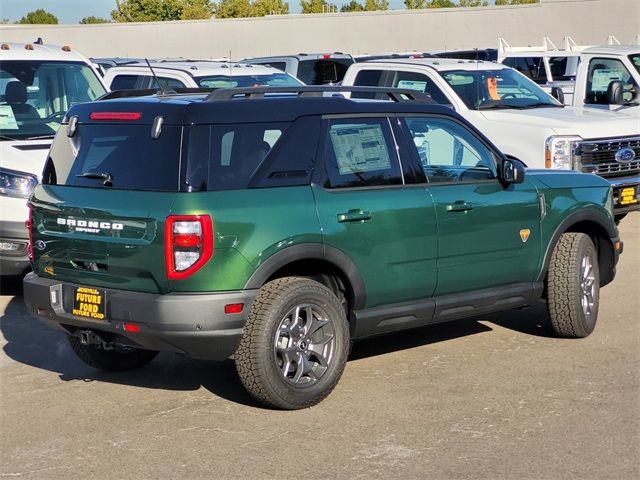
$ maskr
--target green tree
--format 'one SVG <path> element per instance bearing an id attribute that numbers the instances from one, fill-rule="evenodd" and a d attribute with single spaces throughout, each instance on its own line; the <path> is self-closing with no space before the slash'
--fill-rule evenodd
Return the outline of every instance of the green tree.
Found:
<path id="1" fill-rule="evenodd" d="M 451 0 L 432 0 L 427 4 L 427 8 L 450 8 L 458 6 Z"/>
<path id="2" fill-rule="evenodd" d="M 356 12 L 363 11 L 365 10 L 364 6 L 355 0 L 352 0 L 348 3 L 343 5 L 340 10 L 342 12 Z"/>
<path id="3" fill-rule="evenodd" d="M 335 4 L 331 4 L 324 0 L 300 0 L 301 13 L 305 14 L 312 13 L 322 13 L 328 9 L 326 8 L 331 8 L 335 11 L 337 11 L 337 8 Z"/>
<path id="4" fill-rule="evenodd" d="M 427 8 L 427 0 L 404 0 L 404 3 L 407 9 L 422 9 Z"/>
<path id="5" fill-rule="evenodd" d="M 211 0 L 116 0 L 116 9 L 112 11 L 111 15 L 114 21 L 119 22 L 134 22 L 157 21 L 179 20 L 184 19 L 207 18 L 212 16 L 214 9 Z"/>
<path id="6" fill-rule="evenodd" d="M 388 0 L 365 0 L 364 9 L 367 11 L 388 10 L 389 4 Z"/>
<path id="7" fill-rule="evenodd" d="M 511 5 L 528 4 L 539 3 L 540 0 L 496 0 L 494 5 Z"/>
<path id="8" fill-rule="evenodd" d="M 215 16 L 218 18 L 238 18 L 255 16 L 252 13 L 252 8 L 250 0 L 221 0 L 217 5 L 215 9 Z"/>
<path id="9" fill-rule="evenodd" d="M 58 18 L 54 15 L 48 12 L 43 9 L 37 9 L 37 10 L 29 12 L 16 23 L 23 24 L 58 24 Z"/>
<path id="10" fill-rule="evenodd" d="M 486 0 L 459 0 L 458 5 L 460 7 L 484 7 L 488 6 L 488 1 Z"/>
<path id="11" fill-rule="evenodd" d="M 272 14 L 289 14 L 289 5 L 287 1 L 281 0 L 254 0 L 251 5 L 252 16 L 264 16 Z"/>
<path id="12" fill-rule="evenodd" d="M 79 23 L 82 24 L 95 24 L 108 23 L 111 21 L 107 19 L 94 16 L 89 16 L 82 19 L 81 19 Z"/>

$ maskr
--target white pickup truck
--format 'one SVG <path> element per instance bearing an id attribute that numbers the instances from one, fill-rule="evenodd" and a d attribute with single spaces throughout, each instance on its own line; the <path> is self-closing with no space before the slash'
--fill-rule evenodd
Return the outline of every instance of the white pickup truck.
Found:
<path id="1" fill-rule="evenodd" d="M 640 45 L 631 46 L 607 45 L 588 48 L 581 52 L 575 83 L 572 106 L 618 111 L 640 116 Z M 637 158 L 640 162 L 640 153 Z"/>
<path id="2" fill-rule="evenodd" d="M 528 167 L 578 171 L 597 174 L 607 179 L 612 184 L 616 219 L 621 219 L 627 212 L 640 209 L 640 117 L 599 110 L 564 106 L 544 91 L 530 79 L 513 69 L 497 63 L 447 59 L 419 58 L 356 63 L 349 68 L 343 80 L 344 85 L 409 88 L 428 93 L 435 102 L 449 105 L 473 124 L 495 143 L 505 154 L 523 161 Z M 353 93 L 352 97 L 366 95 Z"/>
<path id="3" fill-rule="evenodd" d="M 28 218 L 27 199 L 40 179 L 52 140 L 68 109 L 73 104 L 91 101 L 105 94 L 107 90 L 92 64 L 84 57 L 65 46 L 44 45 L 40 43 L 1 43 L 0 49 L 0 276 L 23 274 L 30 264 L 27 254 L 28 234 L 25 222 Z"/>

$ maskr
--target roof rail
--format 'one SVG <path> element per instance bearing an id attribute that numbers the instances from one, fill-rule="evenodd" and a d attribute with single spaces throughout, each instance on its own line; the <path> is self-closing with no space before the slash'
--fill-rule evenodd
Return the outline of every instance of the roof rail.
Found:
<path id="1" fill-rule="evenodd" d="M 375 93 L 386 94 L 391 101 L 398 102 L 410 100 L 432 103 L 436 103 L 428 94 L 414 90 L 408 89 L 385 88 L 379 87 L 347 86 L 288 86 L 284 87 L 254 87 L 218 89 L 214 91 L 207 96 L 206 101 L 212 102 L 232 99 L 236 97 L 243 98 L 262 98 L 267 94 L 294 94 L 300 97 L 322 97 L 324 93 L 334 93 L 338 94 L 342 92 Z"/>
<path id="2" fill-rule="evenodd" d="M 128 90 L 117 90 L 107 93 L 96 100 L 108 100 L 112 99 L 136 97 L 151 96 L 161 92 L 157 89 L 132 89 Z M 172 90 L 177 94 L 199 94 L 210 93 L 214 91 L 214 88 L 205 88 L 177 87 Z"/>

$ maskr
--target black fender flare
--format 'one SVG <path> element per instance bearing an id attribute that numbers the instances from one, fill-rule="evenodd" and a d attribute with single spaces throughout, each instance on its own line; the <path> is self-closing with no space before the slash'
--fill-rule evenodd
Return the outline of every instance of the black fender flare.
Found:
<path id="1" fill-rule="evenodd" d="M 612 244 L 619 239 L 618 233 L 613 222 L 604 211 L 593 209 L 583 209 L 574 212 L 567 217 L 558 225 L 551 238 L 547 246 L 547 250 L 544 254 L 544 260 L 542 268 L 537 280 L 544 281 L 548 270 L 552 254 L 561 235 L 567 231 L 571 226 L 581 222 L 588 221 L 592 222 L 600 226 L 607 234 Z"/>
<path id="2" fill-rule="evenodd" d="M 349 282 L 354 294 L 352 309 L 362 309 L 366 302 L 366 289 L 361 273 L 353 261 L 344 253 L 337 248 L 319 243 L 306 243 L 291 246 L 277 252 L 261 263 L 251 276 L 245 285 L 245 289 L 258 289 L 278 270 L 294 262 L 304 260 L 317 260 L 326 261 L 342 273 Z"/>

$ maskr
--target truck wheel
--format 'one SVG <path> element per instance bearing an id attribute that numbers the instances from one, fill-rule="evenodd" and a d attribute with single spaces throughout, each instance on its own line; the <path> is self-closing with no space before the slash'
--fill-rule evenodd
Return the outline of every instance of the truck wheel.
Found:
<path id="1" fill-rule="evenodd" d="M 148 350 L 126 347 L 116 347 L 112 350 L 105 350 L 92 345 L 83 345 L 77 337 L 69 335 L 68 339 L 72 349 L 81 360 L 90 366 L 103 371 L 127 371 L 136 369 L 145 365 L 154 359 L 159 352 Z"/>
<path id="2" fill-rule="evenodd" d="M 552 254 L 547 277 L 547 305 L 552 326 L 556 334 L 561 337 L 574 338 L 582 338 L 587 336 L 594 330 L 597 318 L 599 299 L 599 273 L 597 253 L 593 243 L 588 235 L 580 233 L 565 233 L 560 238 Z"/>
<path id="3" fill-rule="evenodd" d="M 309 407 L 318 403 L 330 394 L 338 382 L 345 368 L 349 345 L 349 331 L 344 309 L 337 297 L 325 286 L 308 278 L 288 277 L 272 281 L 264 285 L 251 307 L 241 342 L 235 354 L 235 363 L 240 379 L 249 393 L 258 401 L 272 407 L 291 410 Z"/>

